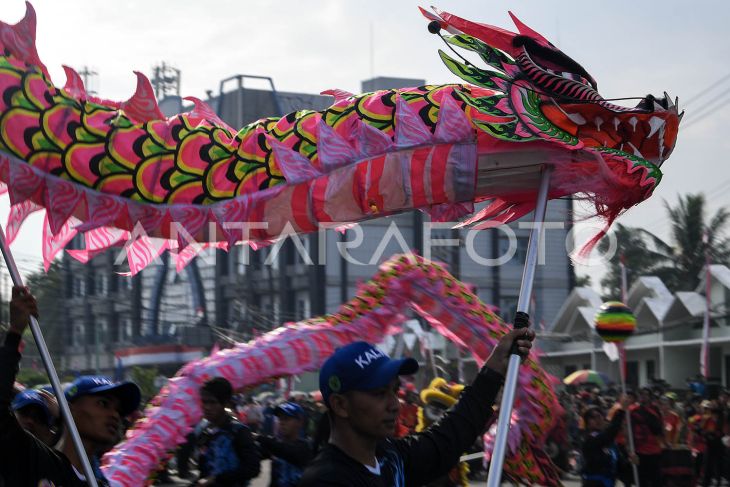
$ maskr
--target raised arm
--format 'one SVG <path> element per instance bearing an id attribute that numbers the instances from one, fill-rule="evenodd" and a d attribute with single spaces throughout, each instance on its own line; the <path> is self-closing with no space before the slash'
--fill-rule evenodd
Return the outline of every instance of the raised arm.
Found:
<path id="1" fill-rule="evenodd" d="M 528 355 L 534 335 L 533 331 L 525 329 L 516 329 L 505 335 L 500 341 L 470 387 L 464 389 L 457 404 L 438 422 L 424 432 L 393 441 L 404 461 L 405 477 L 409 485 L 421 485 L 439 477 L 447 472 L 457 464 L 459 458 L 485 430 L 487 423 L 493 412 L 492 408 L 497 395 L 503 384 L 512 345 L 516 341 L 520 353 L 524 358 Z"/>

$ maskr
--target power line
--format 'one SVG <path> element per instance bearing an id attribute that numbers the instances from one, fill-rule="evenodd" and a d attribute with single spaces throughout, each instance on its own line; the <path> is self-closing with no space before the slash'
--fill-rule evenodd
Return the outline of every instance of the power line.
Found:
<path id="1" fill-rule="evenodd" d="M 685 102 L 685 106 L 703 97 L 709 93 L 713 89 L 721 84 L 726 80 L 730 79 L 730 73 L 726 74 L 728 75 L 723 76 L 702 90 Z"/>
<path id="2" fill-rule="evenodd" d="M 730 86 L 708 101 L 703 104 L 698 108 L 694 109 L 691 114 L 692 117 L 697 117 L 701 114 L 703 110 L 716 106 L 717 100 L 729 93 L 730 93 Z M 692 123 L 691 119 L 688 123 Z"/>
<path id="3" fill-rule="evenodd" d="M 685 130 L 700 121 L 709 116 L 713 114 L 730 103 L 730 96 L 721 103 L 717 105 L 711 110 L 691 120 L 686 124 L 685 124 L 683 128 Z"/>

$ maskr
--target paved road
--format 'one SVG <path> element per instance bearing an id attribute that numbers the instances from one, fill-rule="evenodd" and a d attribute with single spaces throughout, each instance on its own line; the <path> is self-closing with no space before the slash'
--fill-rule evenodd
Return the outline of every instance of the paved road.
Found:
<path id="1" fill-rule="evenodd" d="M 260 476 L 251 483 L 250 487 L 269 487 L 269 470 L 270 462 L 265 460 L 262 464 L 262 471 Z M 181 481 L 169 484 L 161 484 L 165 487 L 181 487 L 190 485 L 189 481 Z M 566 487 L 580 487 L 580 482 L 576 481 L 566 481 L 562 484 Z M 470 487 L 486 487 L 487 483 L 485 482 L 471 482 Z"/>

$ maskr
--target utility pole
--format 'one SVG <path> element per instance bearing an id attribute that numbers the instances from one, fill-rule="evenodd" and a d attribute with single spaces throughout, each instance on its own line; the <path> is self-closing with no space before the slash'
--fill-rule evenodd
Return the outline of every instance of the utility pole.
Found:
<path id="1" fill-rule="evenodd" d="M 90 80 L 94 79 L 99 74 L 93 70 L 86 66 L 84 66 L 78 73 L 81 77 L 83 81 L 87 94 L 91 95 L 95 95 L 97 93 L 96 90 L 91 89 Z"/>
<path id="2" fill-rule="evenodd" d="M 154 76 L 151 81 L 155 91 L 155 95 L 158 100 L 170 95 L 180 96 L 180 85 L 181 71 L 168 64 L 163 61 L 161 64 L 153 67 Z"/>

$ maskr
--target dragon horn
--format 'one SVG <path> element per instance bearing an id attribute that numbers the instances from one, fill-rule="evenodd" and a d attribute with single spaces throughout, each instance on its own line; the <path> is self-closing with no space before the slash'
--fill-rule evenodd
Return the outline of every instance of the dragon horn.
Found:
<path id="1" fill-rule="evenodd" d="M 520 51 L 512 45 L 512 41 L 517 34 L 495 26 L 470 21 L 444 11 L 434 8 L 434 10 L 441 19 L 435 19 L 442 23 L 442 27 L 447 29 L 454 28 L 458 30 L 481 40 L 487 44 L 514 56 L 518 55 Z M 431 18 L 427 14 L 426 18 Z"/>
<path id="2" fill-rule="evenodd" d="M 122 104 L 122 108 L 128 117 L 138 123 L 142 123 L 154 120 L 164 120 L 165 117 L 159 108 L 155 97 L 153 88 L 148 78 L 140 72 L 134 71 L 137 78 L 137 85 L 135 93 L 131 98 Z"/>
<path id="3" fill-rule="evenodd" d="M 12 56 L 31 65 L 37 66 L 50 81 L 50 76 L 47 69 L 40 59 L 37 52 L 36 45 L 36 14 L 34 9 L 30 3 L 26 1 L 26 11 L 24 16 L 18 23 L 11 25 L 4 22 L 0 22 L 0 48 L 7 49 Z"/>
<path id="4" fill-rule="evenodd" d="M 520 20 L 510 11 L 508 12 L 513 22 L 517 28 L 520 34 L 528 36 L 545 43 L 545 44 L 550 45 L 550 42 L 546 39 L 539 33 L 534 30 L 525 24 Z"/>
<path id="5" fill-rule="evenodd" d="M 86 100 L 87 95 L 83 81 L 78 73 L 71 67 L 64 65 L 61 67 L 63 67 L 67 80 L 64 86 L 63 90 L 67 92 L 71 96 L 78 100 Z"/>

